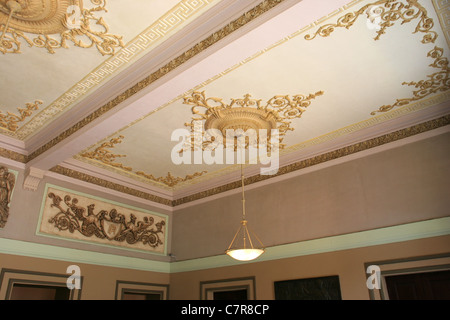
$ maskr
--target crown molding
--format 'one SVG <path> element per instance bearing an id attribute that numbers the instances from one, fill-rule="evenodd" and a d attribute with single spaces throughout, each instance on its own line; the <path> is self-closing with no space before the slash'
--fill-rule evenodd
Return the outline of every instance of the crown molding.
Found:
<path id="1" fill-rule="evenodd" d="M 114 194 L 121 198 L 125 198 L 130 199 L 131 196 L 137 201 L 155 207 L 161 208 L 165 210 L 173 211 L 172 204 L 172 200 L 132 188 L 94 176 L 60 166 L 56 166 L 46 173 L 46 176 L 59 180 L 68 182 L 72 184 L 82 186 L 82 187 L 92 189 L 111 194 Z"/>
<path id="2" fill-rule="evenodd" d="M 79 172 L 88 175 L 109 181 L 113 183 L 121 185 L 131 189 L 133 189 L 167 199 L 174 200 L 173 191 L 153 186 L 147 183 L 136 180 L 102 168 L 97 167 L 87 163 L 80 161 L 76 159 L 69 159 L 64 161 L 60 166 L 75 172 Z"/>
<path id="3" fill-rule="evenodd" d="M 4 134 L 0 134 L 0 148 L 6 149 L 19 154 L 26 156 L 28 155 L 28 151 L 27 151 L 25 142 L 20 140 L 16 139 Z"/>

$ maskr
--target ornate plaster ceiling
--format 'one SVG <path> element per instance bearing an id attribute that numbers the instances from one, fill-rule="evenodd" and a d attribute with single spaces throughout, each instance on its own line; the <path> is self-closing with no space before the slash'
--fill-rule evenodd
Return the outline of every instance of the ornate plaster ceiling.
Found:
<path id="1" fill-rule="evenodd" d="M 218 14 L 217 8 L 239 8 L 236 1 L 146 1 L 103 1 L 108 10 L 103 16 L 111 33 L 123 36 L 124 47 L 111 55 L 102 55 L 96 48 L 63 47 L 50 54 L 39 48 L 22 46 L 22 54 L 3 54 L 0 67 L 6 76 L 1 79 L 2 100 L 0 110 L 17 114 L 18 107 L 37 102 L 15 128 L 3 128 L 2 134 L 24 142 L 28 165 L 90 181 L 107 181 L 160 196 L 171 201 L 210 188 L 219 188 L 236 180 L 238 166 L 234 164 L 175 164 L 172 155 L 179 142 L 170 138 L 176 129 L 190 129 L 189 124 L 198 117 L 202 99 L 229 107 L 247 101 L 280 109 L 279 103 L 289 105 L 289 112 L 282 113 L 271 123 L 282 129 L 282 124 L 290 128 L 284 132 L 279 164 L 285 171 L 300 161 L 445 116 L 449 113 L 450 99 L 448 69 L 450 23 L 448 19 L 448 3 L 437 0 L 391 0 L 322 1 L 255 1 L 242 12 L 230 12 L 214 25 L 209 24 Z M 195 33 L 183 34 L 189 24 L 196 27 Z M 258 165 L 248 167 L 248 173 L 256 175 Z M 63 114 L 80 105 L 82 111 Z M 182 38 L 195 41 L 182 46 Z M 164 51 L 172 54 L 161 58 Z M 179 51 L 170 50 L 169 44 Z M 160 64 L 148 66 L 152 61 Z"/>
<path id="2" fill-rule="evenodd" d="M 23 1 L 23 10 L 13 15 L 9 32 L 5 32 L 2 60 L 0 65 L 2 77 L 0 83 L 2 90 L 2 99 L 0 106 L 2 113 L 21 114 L 19 108 L 27 110 L 27 115 L 16 118 L 17 127 L 2 126 L 2 134 L 26 141 L 96 90 L 107 81 L 117 76 L 130 65 L 172 36 L 218 2 L 217 0 L 186 1 L 166 0 L 107 1 L 103 0 L 67 1 L 41 0 L 43 1 Z M 4 24 L 8 18 L 7 0 L 1 0 L 0 5 L 0 24 Z M 69 22 L 75 25 L 73 28 L 62 25 Z M 33 107 L 26 107 L 29 102 Z M 82 25 L 78 29 L 76 23 Z"/>

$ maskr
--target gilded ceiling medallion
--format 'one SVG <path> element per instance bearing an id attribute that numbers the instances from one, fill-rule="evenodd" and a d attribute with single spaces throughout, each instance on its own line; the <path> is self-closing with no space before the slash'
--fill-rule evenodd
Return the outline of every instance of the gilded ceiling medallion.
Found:
<path id="1" fill-rule="evenodd" d="M 275 115 L 271 112 L 255 109 L 243 107 L 232 109 L 214 110 L 205 122 L 205 129 L 218 129 L 225 136 L 227 130 L 231 129 L 234 130 L 242 129 L 244 131 L 251 129 L 255 130 L 264 129 L 269 130 L 277 128 L 277 123 Z"/>
<path id="2" fill-rule="evenodd" d="M 109 34 L 109 28 L 103 18 L 97 16 L 97 12 L 106 12 L 106 0 L 90 0 L 95 7 L 88 9 L 84 8 L 82 0 L 0 0 L 0 53 L 21 53 L 21 45 L 24 40 L 30 47 L 34 46 L 47 49 L 48 53 L 55 53 L 54 49 L 63 48 L 68 48 L 67 42 L 72 42 L 76 47 L 87 48 L 95 46 L 102 55 L 113 55 L 118 48 L 124 46 L 121 36 Z M 28 34 L 39 35 L 34 38 Z"/>
<path id="3" fill-rule="evenodd" d="M 251 99 L 251 94 L 246 94 L 243 99 L 232 99 L 230 104 L 224 103 L 221 98 L 207 98 L 204 92 L 194 91 L 191 95 L 184 97 L 184 104 L 191 105 L 193 116 L 191 122 L 184 124 L 191 129 L 192 137 L 184 150 L 195 148 L 192 144 L 196 130 L 196 123 L 199 121 L 204 121 L 204 130 L 214 129 L 219 130 L 224 138 L 224 144 L 226 144 L 227 130 L 239 130 L 246 131 L 250 129 L 257 131 L 262 130 L 267 130 L 267 136 L 270 140 L 270 134 L 271 130 L 278 130 L 279 144 L 279 148 L 282 149 L 286 146 L 282 142 L 287 132 L 295 130 L 290 126 L 293 119 L 301 118 L 302 115 L 311 104 L 311 100 L 323 94 L 322 90 L 313 94 L 305 95 L 296 95 L 292 97 L 285 95 L 278 95 L 273 97 L 263 104 L 261 100 Z M 207 148 L 213 141 L 203 141 L 203 148 Z"/>
<path id="4" fill-rule="evenodd" d="M 47 0 L 18 0 L 14 1 L 8 0 L 0 0 L 0 9 L 1 13 L 0 18 L 0 24 L 5 25 L 10 14 L 12 11 L 12 13 L 9 23 L 9 27 L 13 29 L 28 33 L 57 34 L 64 32 L 66 28 L 62 22 L 66 17 L 69 6 L 77 6 L 82 8 L 82 4 L 81 0 L 61 0 L 57 1 Z"/>

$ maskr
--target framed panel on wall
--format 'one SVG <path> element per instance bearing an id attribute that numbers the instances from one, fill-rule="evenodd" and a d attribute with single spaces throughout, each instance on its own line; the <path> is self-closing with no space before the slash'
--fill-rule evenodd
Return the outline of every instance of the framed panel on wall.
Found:
<path id="1" fill-rule="evenodd" d="M 116 282 L 116 288 L 115 299 L 118 300 L 168 300 L 169 292 L 169 285 L 148 283 L 137 282 L 121 281 L 120 280 Z"/>
<path id="2" fill-rule="evenodd" d="M 36 234 L 42 236 L 109 247 L 132 251 L 148 253 L 159 255 L 167 255 L 168 230 L 169 216 L 117 202 L 50 184 L 46 184 Z"/>
<path id="3" fill-rule="evenodd" d="M 339 278 L 338 276 L 326 276 L 328 277 L 323 277 L 289 280 L 274 282 L 275 299 L 278 300 L 342 300 L 341 294 Z"/>
<path id="4" fill-rule="evenodd" d="M 200 300 L 256 300 L 256 294 L 255 277 L 248 277 L 246 278 L 235 278 L 229 279 L 208 281 L 200 282 Z"/>
<path id="5" fill-rule="evenodd" d="M 68 274 L 54 274 L 30 271 L 9 269 L 2 269 L 0 273 L 0 299 L 7 300 L 80 300 L 83 280 L 83 277 L 80 277 L 80 287 L 69 289 L 67 284 Z"/>

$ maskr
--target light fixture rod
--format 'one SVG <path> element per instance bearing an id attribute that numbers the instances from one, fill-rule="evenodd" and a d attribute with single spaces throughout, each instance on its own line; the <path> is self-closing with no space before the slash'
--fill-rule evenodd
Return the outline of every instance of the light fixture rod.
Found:
<path id="1" fill-rule="evenodd" d="M 246 216 L 245 207 L 245 198 L 244 181 L 243 169 L 243 165 L 241 162 L 241 176 L 242 194 L 242 219 L 245 220 L 245 214 Z"/>
<path id="2" fill-rule="evenodd" d="M 228 250 L 230 250 L 234 243 L 238 234 L 239 234 L 242 227 L 241 225 L 240 227 L 234 236 L 233 239 L 230 244 L 228 248 Z"/>
<path id="3" fill-rule="evenodd" d="M 253 242 L 251 238 L 250 232 L 247 226 L 247 221 L 245 217 L 246 214 L 245 209 L 245 180 L 243 172 L 243 165 L 245 160 L 243 162 L 242 160 L 245 159 L 245 148 L 243 150 L 243 154 L 241 158 L 241 175 L 242 193 L 242 217 L 241 224 L 226 252 L 231 258 L 241 261 L 248 261 L 253 260 L 260 256 L 266 250 L 260 249 L 254 247 Z M 233 246 L 238 235 L 243 238 L 243 247 L 232 249 Z M 263 247 L 262 243 L 257 236 L 255 236 L 257 240 L 261 245 Z M 248 245 L 247 243 L 247 237 L 248 238 Z M 248 247 L 249 243 L 250 247 Z"/>
<path id="4" fill-rule="evenodd" d="M 252 250 L 253 249 L 254 249 L 252 241 L 250 236 L 249 231 L 246 225 L 245 230 L 245 231 L 248 236 L 249 242 Z M 245 234 L 244 236 L 244 247 L 245 245 Z"/>

